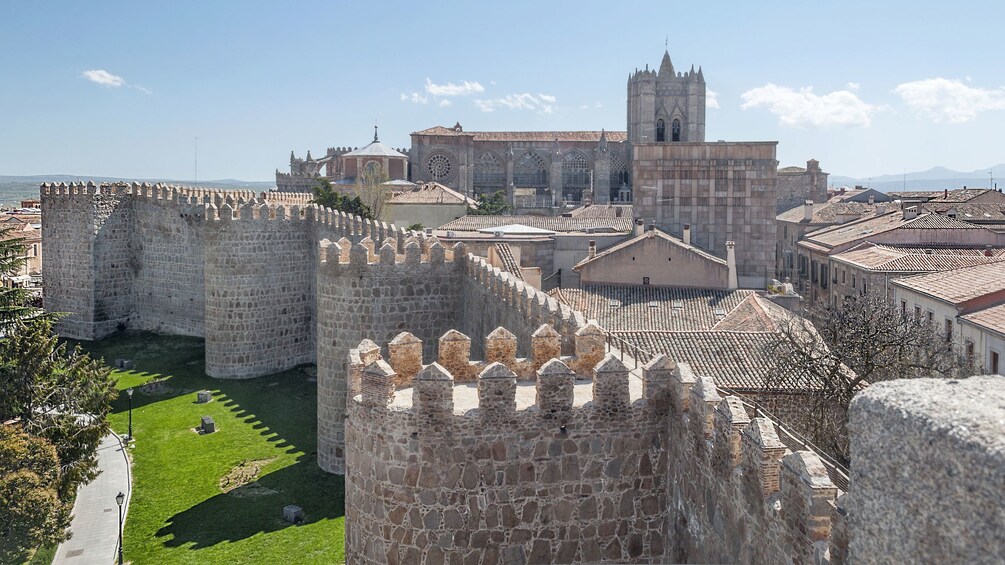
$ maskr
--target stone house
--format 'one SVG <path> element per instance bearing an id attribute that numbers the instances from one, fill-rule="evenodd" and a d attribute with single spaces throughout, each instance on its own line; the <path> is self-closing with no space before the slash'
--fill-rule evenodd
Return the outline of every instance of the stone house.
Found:
<path id="1" fill-rule="evenodd" d="M 1005 304 L 1001 304 L 963 315 L 958 318 L 960 332 L 963 343 L 964 352 L 989 373 L 1001 375 L 1003 370 L 1002 360 L 1005 355 Z"/>
<path id="2" fill-rule="evenodd" d="M 776 214 L 799 206 L 808 200 L 818 203 L 826 202 L 828 198 L 827 190 L 828 186 L 827 180 L 829 173 L 823 172 L 817 160 L 811 159 L 806 162 L 806 168 L 794 166 L 779 168 L 777 175 L 777 187 Z"/>
<path id="3" fill-rule="evenodd" d="M 603 250 L 630 237 L 636 227 L 631 205 L 606 204 L 579 207 L 555 216 L 523 215 L 497 216 L 468 215 L 443 225 L 432 232 L 438 239 L 446 244 L 465 242 L 470 252 L 487 258 L 490 248 L 497 243 L 506 243 L 515 252 L 518 248 L 520 267 L 537 267 L 541 269 L 543 289 L 559 286 L 569 288 L 579 286 L 579 273 L 573 268 L 589 254 L 589 242 L 594 241 L 597 249 Z"/>
<path id="4" fill-rule="evenodd" d="M 993 373 L 999 372 L 998 359 L 1005 350 L 1000 349 L 994 335 L 994 327 L 998 319 L 999 311 L 995 310 L 985 314 L 980 313 L 1005 302 L 1005 262 L 1002 261 L 899 279 L 891 281 L 894 303 L 898 305 L 902 315 L 923 318 L 936 327 L 945 340 L 956 343 L 967 356 L 981 363 L 987 363 L 986 369 Z M 964 333 L 962 317 L 972 315 Z"/>
<path id="5" fill-rule="evenodd" d="M 909 207 L 905 210 L 877 210 L 877 215 L 811 232 L 797 242 L 798 287 L 801 293 L 815 301 L 830 301 L 835 299 L 831 291 L 833 272 L 832 257 L 866 241 L 897 246 L 927 246 L 983 248 L 987 246 L 998 247 L 1005 246 L 1005 236 L 981 226 L 930 213 L 916 215 L 916 207 Z M 856 281 L 865 287 L 856 289 L 863 292 L 868 290 L 868 281 Z"/>
<path id="6" fill-rule="evenodd" d="M 932 246 L 902 246 L 886 245 L 866 241 L 846 251 L 831 256 L 831 296 L 833 300 L 860 295 L 866 292 L 878 293 L 883 296 L 892 298 L 891 280 L 926 273 L 945 271 L 1005 260 L 1005 248 L 950 247 Z"/>
<path id="7" fill-rule="evenodd" d="M 851 222 L 873 214 L 886 211 L 888 205 L 871 200 L 864 202 L 845 200 L 836 197 L 822 203 L 816 203 L 806 200 L 801 207 L 794 207 L 776 216 L 777 229 L 775 276 L 780 280 L 789 279 L 797 282 L 799 269 L 797 244 L 807 234 L 827 227 Z"/>
<path id="8" fill-rule="evenodd" d="M 580 285 L 605 284 L 621 284 L 728 289 L 737 289 L 736 265 L 732 247 L 728 247 L 728 256 L 725 261 L 689 244 L 690 228 L 684 227 L 685 240 L 678 239 L 653 227 L 641 234 L 598 253 L 594 243 L 589 249 L 588 256 L 572 269 L 580 275 Z"/>
<path id="9" fill-rule="evenodd" d="M 384 203 L 382 214 L 384 221 L 405 227 L 418 224 L 424 227 L 436 228 L 466 215 L 469 209 L 477 204 L 474 200 L 466 197 L 462 194 L 436 182 L 429 182 L 401 191 L 397 191 Z"/>
<path id="10" fill-rule="evenodd" d="M 41 225 L 28 220 L 22 219 L 14 216 L 10 216 L 0 222 L 0 226 L 10 228 L 7 239 L 18 238 L 23 239 L 24 252 L 22 256 L 25 260 L 25 264 L 16 273 L 4 274 L 3 281 L 4 286 L 29 286 L 33 276 L 37 277 L 42 271 L 42 236 Z"/>

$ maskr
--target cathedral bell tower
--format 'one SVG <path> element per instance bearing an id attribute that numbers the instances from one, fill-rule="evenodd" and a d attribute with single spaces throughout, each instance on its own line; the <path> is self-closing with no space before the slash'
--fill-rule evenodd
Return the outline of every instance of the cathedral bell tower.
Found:
<path id="1" fill-rule="evenodd" d="M 686 72 L 675 72 L 669 53 L 665 51 L 659 71 L 644 69 L 629 76 L 627 94 L 627 127 L 628 141 L 633 144 L 684 142 L 705 142 L 705 107 L 706 87 L 701 67 L 696 72 L 693 66 Z"/>

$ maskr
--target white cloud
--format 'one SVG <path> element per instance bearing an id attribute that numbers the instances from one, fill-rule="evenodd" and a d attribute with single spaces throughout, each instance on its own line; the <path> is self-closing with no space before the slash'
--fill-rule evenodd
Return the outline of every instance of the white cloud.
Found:
<path id="1" fill-rule="evenodd" d="M 439 105 L 441 107 L 447 107 L 451 105 L 452 105 L 452 101 L 448 99 L 444 99 L 440 100 Z"/>
<path id="2" fill-rule="evenodd" d="M 427 94 L 438 97 L 462 96 L 484 92 L 485 88 L 480 83 L 464 80 L 460 84 L 448 83 L 442 85 L 434 83 L 427 77 L 424 89 Z"/>
<path id="3" fill-rule="evenodd" d="M 749 90 L 740 95 L 743 101 L 742 109 L 766 107 L 770 112 L 778 117 L 781 124 L 794 127 L 823 127 L 836 125 L 853 126 L 870 126 L 872 114 L 879 110 L 877 106 L 866 103 L 850 90 L 841 90 L 822 95 L 815 94 L 811 86 L 797 89 L 770 84 Z"/>
<path id="4" fill-rule="evenodd" d="M 87 70 L 82 72 L 81 76 L 87 80 L 100 85 L 116 88 L 124 86 L 138 90 L 146 94 L 152 94 L 150 90 L 140 85 L 129 84 L 123 77 L 111 73 L 102 69 L 96 69 L 94 70 Z"/>
<path id="5" fill-rule="evenodd" d="M 602 108 L 603 106 L 604 105 L 600 102 L 596 102 L 595 104 L 595 108 Z"/>
<path id="6" fill-rule="evenodd" d="M 861 85 L 859 83 L 855 82 L 849 82 L 846 84 L 846 88 L 850 91 L 855 92 L 859 90 L 860 90 Z"/>
<path id="7" fill-rule="evenodd" d="M 706 93 L 706 108 L 717 109 L 721 107 L 718 100 L 718 92 L 712 90 L 707 88 Z"/>
<path id="8" fill-rule="evenodd" d="M 958 80 L 938 77 L 900 84 L 893 90 L 908 106 L 917 112 L 937 122 L 960 123 L 974 120 L 979 112 L 1005 109 L 1005 88 L 989 89 L 971 87 Z"/>
<path id="9" fill-rule="evenodd" d="M 410 92 L 408 93 L 402 93 L 400 96 L 401 101 L 410 101 L 416 104 L 426 104 L 428 101 L 428 97 L 420 93 L 416 92 Z"/>
<path id="10" fill-rule="evenodd" d="M 121 77 L 110 73 L 102 69 L 98 69 L 96 70 L 87 70 L 82 73 L 83 78 L 95 83 L 106 86 L 115 87 L 120 87 L 127 84 L 125 80 Z"/>
<path id="11" fill-rule="evenodd" d="M 474 100 L 475 105 L 483 112 L 492 112 L 500 108 L 515 110 L 531 110 L 546 114 L 551 113 L 554 109 L 554 103 L 558 100 L 553 95 L 541 94 L 521 93 L 523 94 L 510 94 L 502 97 L 490 99 L 478 99 Z"/>

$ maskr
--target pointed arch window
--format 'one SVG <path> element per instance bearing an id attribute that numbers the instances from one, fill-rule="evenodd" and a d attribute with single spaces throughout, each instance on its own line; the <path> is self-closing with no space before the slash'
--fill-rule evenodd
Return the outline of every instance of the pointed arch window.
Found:
<path id="1" fill-rule="evenodd" d="M 548 188 L 548 176 L 547 167 L 543 159 L 535 153 L 528 151 L 521 156 L 514 168 L 514 185 L 519 188 Z"/>
<path id="2" fill-rule="evenodd" d="M 485 152 L 480 155 L 475 162 L 474 177 L 474 188 L 476 194 L 486 194 L 505 188 L 505 179 L 506 175 L 504 166 L 500 159 L 490 152 Z"/>
<path id="3" fill-rule="evenodd" d="M 620 154 L 614 154 L 611 159 L 610 172 L 610 187 L 612 195 L 612 199 L 617 200 L 617 196 L 621 188 L 630 186 L 630 171 L 626 159 Z"/>
<path id="4" fill-rule="evenodd" d="M 663 119 L 658 119 L 656 125 L 656 142 L 665 142 L 665 123 Z"/>
<path id="5" fill-rule="evenodd" d="M 681 123 L 679 119 L 674 119 L 672 123 L 672 141 L 677 142 L 681 141 Z"/>

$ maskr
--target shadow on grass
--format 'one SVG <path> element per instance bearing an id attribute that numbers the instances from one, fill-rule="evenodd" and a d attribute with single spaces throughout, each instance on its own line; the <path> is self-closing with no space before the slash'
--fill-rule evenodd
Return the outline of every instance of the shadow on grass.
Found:
<path id="1" fill-rule="evenodd" d="M 251 487 L 214 495 L 168 518 L 156 533 L 157 543 L 169 547 L 189 546 L 194 549 L 209 547 L 224 541 L 232 542 L 294 526 L 282 520 L 282 508 L 287 505 L 299 505 L 305 512 L 305 525 L 342 517 L 344 512 L 344 478 L 324 472 L 316 464 L 316 383 L 309 381 L 306 368 L 299 367 L 281 373 L 245 380 L 220 380 L 205 376 L 204 343 L 202 339 L 131 332 L 101 341 L 82 345 L 94 355 L 112 361 L 117 358 L 132 359 L 137 370 L 116 372 L 120 389 L 131 385 L 135 390 L 132 402 L 133 410 L 188 394 L 195 403 L 196 390 L 210 390 L 214 401 L 203 410 L 192 411 L 193 426 L 199 413 L 216 414 L 219 429 L 214 436 L 227 441 L 227 434 L 235 431 L 234 422 L 238 422 L 241 432 L 232 437 L 244 443 L 249 430 L 288 454 L 300 452 L 294 463 L 259 476 Z M 114 412 L 123 413 L 128 410 L 128 399 L 123 391 L 113 404 Z M 138 415 L 145 426 L 158 425 L 153 413 Z M 169 409 L 173 414 L 188 413 L 188 402 Z M 243 455 L 231 449 L 224 457 L 229 460 Z M 170 464 L 170 457 L 185 457 L 174 452 L 157 464 Z M 224 408 L 228 415 L 221 419 L 220 408 Z M 184 475 L 171 480 L 185 481 Z"/>
<path id="2" fill-rule="evenodd" d="M 259 533 L 268 533 L 292 527 L 299 527 L 328 519 L 336 519 L 343 515 L 344 486 L 342 477 L 323 472 L 312 459 L 302 459 L 295 464 L 264 475 L 248 487 L 243 487 L 229 493 L 221 493 L 171 517 L 166 525 L 155 534 L 160 538 L 169 537 L 161 542 L 168 547 L 188 546 L 192 549 L 206 548 L 223 542 L 232 542 L 244 539 Z M 304 510 L 305 518 L 300 526 L 296 526 L 283 520 L 283 507 L 291 504 L 299 506 Z M 252 491 L 250 496 L 239 495 L 242 490 Z"/>

